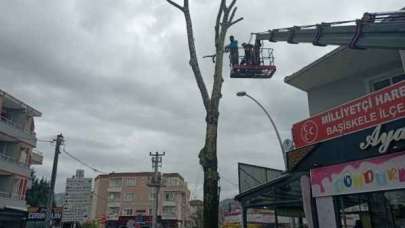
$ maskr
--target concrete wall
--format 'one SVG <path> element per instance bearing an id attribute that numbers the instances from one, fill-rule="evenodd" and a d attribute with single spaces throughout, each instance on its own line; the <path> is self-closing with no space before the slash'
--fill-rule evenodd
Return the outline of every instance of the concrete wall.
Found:
<path id="1" fill-rule="evenodd" d="M 311 116 L 320 112 L 326 111 L 327 110 L 338 105 L 342 104 L 359 97 L 365 95 L 370 92 L 370 85 L 371 81 L 380 78 L 389 77 L 401 74 L 405 71 L 401 67 L 396 65 L 397 66 L 386 66 L 386 68 L 381 68 L 373 69 L 360 75 L 357 75 L 327 84 L 317 88 L 313 88 L 308 92 L 309 110 Z"/>
<path id="2" fill-rule="evenodd" d="M 358 78 L 351 78 L 349 79 L 343 80 L 326 85 L 312 90 L 308 92 L 309 108 L 310 114 L 311 116 L 315 114 L 326 110 L 340 104 L 344 103 L 362 95 L 366 93 L 367 89 L 364 81 Z"/>
<path id="3" fill-rule="evenodd" d="M 99 218 L 105 214 L 106 213 L 107 203 L 107 190 L 109 182 L 108 183 L 108 178 L 96 178 L 95 181 L 94 187 L 94 191 L 92 199 L 91 213 L 91 219 L 95 219 Z"/>

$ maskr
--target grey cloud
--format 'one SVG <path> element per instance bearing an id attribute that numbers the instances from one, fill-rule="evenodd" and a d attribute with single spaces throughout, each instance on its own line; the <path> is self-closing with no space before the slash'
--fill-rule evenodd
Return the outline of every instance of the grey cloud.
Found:
<path id="1" fill-rule="evenodd" d="M 204 111 L 189 64 L 184 19 L 177 9 L 170 7 L 164 0 L 112 1 L 46 1 L 40 4 L 32 2 L 4 1 L 0 3 L 0 77 L 2 81 L 2 89 L 23 100 L 43 112 L 43 116 L 36 120 L 37 135 L 42 139 L 48 139 L 60 132 L 66 136 L 66 150 L 95 167 L 107 171 L 144 171 L 151 170 L 148 152 L 157 150 L 168 152 L 164 160 L 163 172 L 180 172 L 186 179 L 197 197 L 202 195 L 202 173 L 198 160 L 198 154 L 204 140 Z M 322 48 L 305 45 L 265 44 L 275 49 L 278 71 L 272 80 L 232 80 L 228 78 L 229 70 L 225 63 L 224 75 L 225 79 L 221 109 L 218 152 L 221 175 L 222 198 L 230 197 L 237 193 L 237 161 L 282 169 L 282 161 L 274 131 L 260 109 L 249 100 L 233 95 L 240 90 L 245 90 L 258 99 L 269 109 L 278 126 L 283 138 L 290 137 L 290 128 L 293 123 L 308 116 L 305 93 L 284 84 L 282 79 L 329 51 L 332 47 Z M 378 1 L 331 1 L 315 0 L 310 3 L 302 1 L 254 1 L 238 0 L 238 15 L 246 18 L 229 31 L 241 42 L 247 41 L 251 32 L 265 31 L 271 28 L 357 18 L 367 11 L 393 10 L 403 7 L 400 0 Z M 200 56 L 212 53 L 213 49 L 213 29 L 218 2 L 201 0 L 191 2 L 197 49 Z M 65 178 L 74 174 L 74 169 L 84 167 L 62 154 L 58 174 L 57 191 L 63 191 Z M 39 175 L 50 176 L 53 154 L 53 145 L 38 143 L 38 150 L 44 152 L 45 160 L 43 165 L 34 167 Z M 206 81 L 212 81 L 212 64 L 210 60 L 199 58 Z M 86 168 L 86 175 L 94 177 L 98 174 Z"/>

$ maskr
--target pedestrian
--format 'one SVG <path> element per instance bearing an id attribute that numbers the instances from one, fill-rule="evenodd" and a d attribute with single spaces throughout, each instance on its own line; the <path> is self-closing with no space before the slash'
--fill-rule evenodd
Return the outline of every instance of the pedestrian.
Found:
<path id="1" fill-rule="evenodd" d="M 239 56 L 238 45 L 238 41 L 233 38 L 235 37 L 231 35 L 229 38 L 230 39 L 230 43 L 226 46 L 225 47 L 225 52 L 230 52 L 230 62 L 232 66 L 240 64 L 239 63 Z"/>

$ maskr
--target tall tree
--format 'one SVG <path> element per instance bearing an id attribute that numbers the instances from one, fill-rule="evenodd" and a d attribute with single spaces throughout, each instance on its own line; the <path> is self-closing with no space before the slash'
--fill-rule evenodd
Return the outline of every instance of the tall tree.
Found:
<path id="1" fill-rule="evenodd" d="M 211 94 L 209 94 L 199 66 L 194 39 L 192 21 L 190 13 L 188 0 L 183 0 L 183 6 L 171 0 L 165 0 L 170 4 L 180 10 L 183 14 L 185 18 L 188 44 L 190 58 L 189 63 L 191 67 L 198 87 L 201 95 L 206 114 L 206 128 L 205 143 L 199 154 L 200 163 L 203 169 L 204 175 L 204 197 L 203 204 L 204 228 L 214 228 L 218 227 L 218 207 L 219 203 L 218 184 L 219 178 L 217 156 L 217 135 L 219 115 L 219 107 L 220 103 L 222 86 L 224 80 L 222 75 L 223 65 L 224 45 L 227 32 L 229 28 L 243 19 L 243 18 L 234 19 L 237 9 L 236 5 L 236 0 L 232 0 L 228 6 L 225 0 L 221 0 L 218 11 L 214 28 L 215 34 L 215 54 L 216 58 L 213 76 L 213 82 Z"/>
<path id="2" fill-rule="evenodd" d="M 27 199 L 27 204 L 33 207 L 45 207 L 47 206 L 49 187 L 49 182 L 45 179 L 44 178 L 38 179 L 35 174 L 33 170 L 31 174 L 32 182 L 32 186 L 27 192 L 26 201 Z"/>

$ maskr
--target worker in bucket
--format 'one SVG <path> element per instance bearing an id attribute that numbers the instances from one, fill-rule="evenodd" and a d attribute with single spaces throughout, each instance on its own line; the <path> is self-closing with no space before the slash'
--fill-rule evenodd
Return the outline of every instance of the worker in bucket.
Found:
<path id="1" fill-rule="evenodd" d="M 235 37 L 231 35 L 229 38 L 230 39 L 230 43 L 226 46 L 225 47 L 225 52 L 230 52 L 230 62 L 232 66 L 234 65 L 238 65 L 239 63 L 239 58 L 238 45 L 238 41 L 233 38 Z"/>

